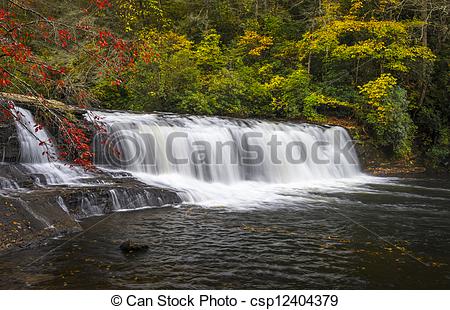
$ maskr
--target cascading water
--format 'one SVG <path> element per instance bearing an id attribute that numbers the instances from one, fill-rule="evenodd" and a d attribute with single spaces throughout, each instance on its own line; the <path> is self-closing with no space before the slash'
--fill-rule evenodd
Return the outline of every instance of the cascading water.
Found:
<path id="1" fill-rule="evenodd" d="M 102 121 L 107 129 L 107 135 L 99 134 L 94 137 L 95 164 L 101 169 L 109 171 L 124 171 L 149 185 L 166 188 L 176 191 L 184 202 L 211 206 L 269 205 L 278 200 L 301 199 L 291 194 L 308 186 L 326 187 L 347 182 L 356 182 L 365 176 L 361 172 L 355 152 L 347 146 L 352 145 L 348 133 L 342 128 L 248 120 L 227 119 L 214 117 L 184 116 L 169 114 L 141 114 L 101 112 L 90 112 Z M 50 159 L 42 152 L 48 152 L 51 157 L 56 157 L 56 149 L 50 145 L 39 145 L 39 141 L 48 141 L 50 137 L 45 129 L 35 132 L 36 123 L 30 111 L 17 107 L 21 120 L 16 122 L 21 151 L 21 164 L 29 173 L 44 177 L 46 184 L 83 184 L 82 178 L 91 176 L 81 169 L 68 167 L 57 160 Z M 149 200 L 141 199 L 133 203 L 134 199 L 121 199 L 113 189 L 111 196 L 113 210 L 145 207 Z M 86 198 L 81 205 L 86 214 L 101 214 L 101 210 L 92 203 L 95 197 Z M 5 183 L 2 188 L 11 186 Z"/>
<path id="2" fill-rule="evenodd" d="M 19 185 L 14 181 L 3 177 L 0 177 L 0 190 L 15 190 L 19 189 Z"/>
<path id="3" fill-rule="evenodd" d="M 348 146 L 351 141 L 347 132 L 341 127 L 323 127 L 314 125 L 279 123 L 251 120 L 238 120 L 209 117 L 180 116 L 168 114 L 156 114 L 146 115 L 123 113 L 95 113 L 108 129 L 107 137 L 97 138 L 95 143 L 96 165 L 106 169 L 119 169 L 128 171 L 141 180 L 149 184 L 168 187 L 180 191 L 186 202 L 217 205 L 235 204 L 239 202 L 258 201 L 270 201 L 284 196 L 283 192 L 310 184 L 325 183 L 341 179 L 362 177 L 355 152 Z"/>
<path id="4" fill-rule="evenodd" d="M 15 107 L 14 112 L 20 121 L 16 121 L 17 134 L 20 145 L 20 163 L 26 170 L 35 175 L 44 177 L 45 183 L 54 185 L 61 184 L 67 184 L 78 183 L 79 178 L 87 175 L 80 169 L 75 167 L 70 168 L 57 160 L 57 152 L 53 145 L 49 143 L 42 144 L 38 142 L 49 142 L 50 136 L 45 129 L 35 131 L 36 123 L 33 116 L 30 111 L 19 107 Z M 36 177 L 36 181 L 40 182 L 39 177 Z"/>
<path id="5" fill-rule="evenodd" d="M 44 193 L 46 189 L 55 190 L 54 185 L 64 185 L 64 188 L 60 188 L 53 193 L 63 193 L 68 186 L 68 196 L 57 196 L 56 203 L 67 213 L 73 213 L 76 218 L 81 218 L 118 211 L 163 206 L 161 205 L 179 203 L 180 199 L 175 192 L 149 187 L 131 178 L 126 181 L 121 180 L 116 183 L 114 176 L 101 173 L 99 171 L 87 172 L 82 168 L 69 166 L 58 159 L 56 148 L 50 142 L 50 136 L 45 129 L 35 130 L 37 125 L 31 112 L 18 106 L 11 110 L 16 116 L 16 128 L 20 149 L 20 159 L 18 165 L 13 166 L 19 170 L 19 174 L 31 175 L 34 179 L 36 184 L 41 186 Z M 9 178 L 0 177 L 0 192 L 8 192 L 20 189 L 19 185 Z M 24 190 L 31 188 L 26 178 Z M 74 191 L 79 190 L 79 195 L 73 195 Z M 109 190 L 110 195 L 106 194 Z"/>

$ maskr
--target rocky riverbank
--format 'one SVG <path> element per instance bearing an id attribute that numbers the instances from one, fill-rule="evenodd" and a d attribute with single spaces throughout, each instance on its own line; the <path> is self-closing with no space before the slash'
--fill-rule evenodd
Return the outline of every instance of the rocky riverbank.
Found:
<path id="1" fill-rule="evenodd" d="M 113 213 L 119 209 L 136 209 L 144 207 L 158 207 L 182 203 L 176 192 L 166 189 L 153 187 L 140 182 L 129 176 L 98 175 L 89 181 L 93 184 L 86 183 L 79 186 L 53 186 L 49 187 L 38 185 L 35 181 L 38 176 L 27 174 L 19 164 L 0 164 L 0 173 L 3 180 L 3 187 L 0 191 L 0 251 L 13 248 L 22 247 L 41 241 L 47 238 L 82 231 L 78 220 L 91 216 Z M 7 184 L 5 180 L 11 180 Z"/>
<path id="2" fill-rule="evenodd" d="M 83 178 L 82 183 L 69 186 L 61 185 L 46 186 L 46 176 L 31 172 L 20 162 L 21 152 L 15 122 L 10 119 L 5 119 L 0 125 L 0 251 L 15 249 L 32 245 L 44 241 L 49 238 L 72 233 L 80 232 L 82 229 L 78 221 L 89 216 L 109 214 L 121 209 L 135 209 L 145 207 L 158 207 L 182 203 L 176 192 L 169 189 L 153 187 L 138 181 L 127 173 L 109 173 L 101 171 L 89 171 L 89 178 Z M 32 110 L 32 101 L 29 97 L 19 96 L 8 96 L 8 100 L 14 99 L 14 103 Z M 51 103 L 54 109 L 73 109 L 53 100 Z M 74 115 L 81 118 L 83 114 L 83 110 L 76 110 Z"/>

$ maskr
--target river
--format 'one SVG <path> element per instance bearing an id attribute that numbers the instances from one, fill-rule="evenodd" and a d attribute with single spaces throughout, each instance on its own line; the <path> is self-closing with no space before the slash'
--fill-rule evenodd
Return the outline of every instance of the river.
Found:
<path id="1" fill-rule="evenodd" d="M 216 207 L 186 204 L 161 208 L 152 208 L 129 212 L 119 212 L 106 216 L 89 218 L 81 222 L 86 231 L 80 235 L 71 235 L 52 240 L 43 246 L 12 252 L 0 257 L 0 288 L 77 289 L 448 289 L 450 285 L 450 184 L 448 179 L 382 179 L 369 177 L 356 181 L 343 181 L 332 184 L 273 189 L 284 199 L 263 203 L 258 206 L 241 204 L 234 206 Z M 128 238 L 150 246 L 150 251 L 138 254 L 123 254 L 118 246 Z"/>

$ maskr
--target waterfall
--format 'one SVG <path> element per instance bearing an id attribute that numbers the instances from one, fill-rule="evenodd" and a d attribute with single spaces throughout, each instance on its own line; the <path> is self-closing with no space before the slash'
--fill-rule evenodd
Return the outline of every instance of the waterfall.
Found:
<path id="1" fill-rule="evenodd" d="M 76 167 L 71 168 L 65 165 L 57 159 L 57 152 L 55 148 L 49 141 L 51 137 L 45 128 L 35 131 L 37 125 L 31 112 L 23 108 L 16 107 L 13 111 L 19 120 L 15 120 L 18 138 L 20 145 L 20 163 L 28 172 L 36 176 L 36 182 L 41 183 L 40 177 L 44 177 L 43 181 L 47 184 L 53 185 L 78 183 L 80 178 L 87 175 L 82 170 Z M 47 142 L 44 144 L 39 142 Z"/>
<path id="2" fill-rule="evenodd" d="M 113 209 L 114 210 L 116 211 L 121 209 L 121 205 L 122 205 L 119 200 L 119 198 L 116 190 L 113 189 L 109 191 L 110 193 Z"/>
<path id="3" fill-rule="evenodd" d="M 149 184 L 167 187 L 180 191 L 184 201 L 198 203 L 226 204 L 231 201 L 245 201 L 250 197 L 255 200 L 264 200 L 274 193 L 279 198 L 283 188 L 358 177 L 362 175 L 355 151 L 346 147 L 352 142 L 348 134 L 342 127 L 327 127 L 304 124 L 281 123 L 255 120 L 241 120 L 212 117 L 190 116 L 182 116 L 170 114 L 143 114 L 95 112 L 95 116 L 107 127 L 107 137 L 98 136 L 95 140 L 96 165 L 104 169 L 116 169 L 128 171 L 141 180 Z M 341 154 L 346 149 L 345 156 Z"/>
<path id="4" fill-rule="evenodd" d="M 326 187 L 356 181 L 364 178 L 349 136 L 346 130 L 340 127 L 330 127 L 305 124 L 197 116 L 184 116 L 172 114 L 136 114 L 120 112 L 89 112 L 89 119 L 99 119 L 105 127 L 107 133 L 100 132 L 93 137 L 93 145 L 95 156 L 94 164 L 101 170 L 109 172 L 116 177 L 131 175 L 149 185 L 176 191 L 184 202 L 207 206 L 271 205 L 275 201 L 301 198 L 292 194 L 312 186 Z M 58 160 L 51 159 L 43 152 L 48 152 L 51 157 L 57 158 L 57 150 L 50 144 L 40 146 L 39 141 L 48 141 L 51 135 L 44 129 L 35 132 L 36 123 L 30 111 L 22 108 L 15 108 L 21 120 L 16 122 L 21 151 L 20 164 L 38 179 L 43 176 L 45 184 L 76 184 L 84 187 L 83 178 L 92 177 L 80 168 L 70 168 Z M 142 208 L 148 205 L 162 205 L 164 202 L 153 202 L 148 197 L 136 195 L 133 199 L 120 196 L 113 188 L 110 192 L 111 210 Z M 103 213 L 95 196 L 82 198 L 81 209 L 86 216 Z M 7 188 L 15 185 L 2 181 L 1 187 Z"/>

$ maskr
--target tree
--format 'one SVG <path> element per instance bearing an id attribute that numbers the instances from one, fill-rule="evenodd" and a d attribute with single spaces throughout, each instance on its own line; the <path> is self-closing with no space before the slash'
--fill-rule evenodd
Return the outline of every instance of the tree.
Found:
<path id="1" fill-rule="evenodd" d="M 414 37 L 415 29 L 423 29 L 424 22 L 417 20 L 391 20 L 391 6 L 397 1 L 323 1 L 324 14 L 318 20 L 318 28 L 305 34 L 300 46 L 309 69 L 318 82 L 332 85 L 344 81 L 359 89 L 363 101 L 355 106 L 367 123 L 373 127 L 378 141 L 386 140 L 388 144 L 392 145 L 396 155 L 404 157 L 410 154 L 412 139 L 413 126 L 408 114 L 408 105 L 393 103 L 396 85 L 407 89 L 410 78 L 410 72 L 424 63 L 432 63 L 436 58 L 432 51 L 427 47 L 419 37 Z M 406 126 L 405 135 L 389 134 L 389 129 L 396 130 L 394 118 L 390 116 L 396 113 L 408 120 L 397 126 Z M 395 97 L 403 103 L 404 95 Z M 359 102 L 358 98 L 354 98 L 355 103 Z M 321 81 L 317 76 L 325 77 Z M 420 80 L 416 80 L 416 85 L 420 84 Z"/>
<path id="2" fill-rule="evenodd" d="M 61 98 L 84 107 L 93 99 L 87 90 L 94 76 L 106 76 L 112 84 L 117 86 L 122 83 L 122 76 L 133 68 L 139 53 L 138 46 L 133 42 L 122 39 L 108 30 L 95 25 L 90 17 L 104 13 L 112 4 L 107 0 L 91 0 L 88 7 L 78 8 L 78 16 L 69 23 L 62 17 L 56 18 L 41 13 L 37 8 L 46 9 L 44 2 L 38 1 L 25 2 L 17 0 L 2 0 L 0 15 L 0 91 L 12 92 L 30 95 L 36 98 L 36 108 L 40 116 L 60 128 L 61 138 L 66 149 L 61 151 L 63 157 L 88 168 L 92 165 L 92 154 L 88 145 L 89 139 L 81 123 L 70 121 L 66 115 L 60 115 L 50 108 L 51 103 L 43 98 Z M 1 105 L 5 116 L 21 121 L 20 114 L 14 110 L 14 105 L 10 102 Z M 64 63 L 58 63 L 58 55 L 62 55 Z M 52 141 L 37 141 L 42 144 L 52 143 Z M 41 130 L 41 125 L 35 130 Z M 70 66 L 71 61 L 74 65 Z"/>

